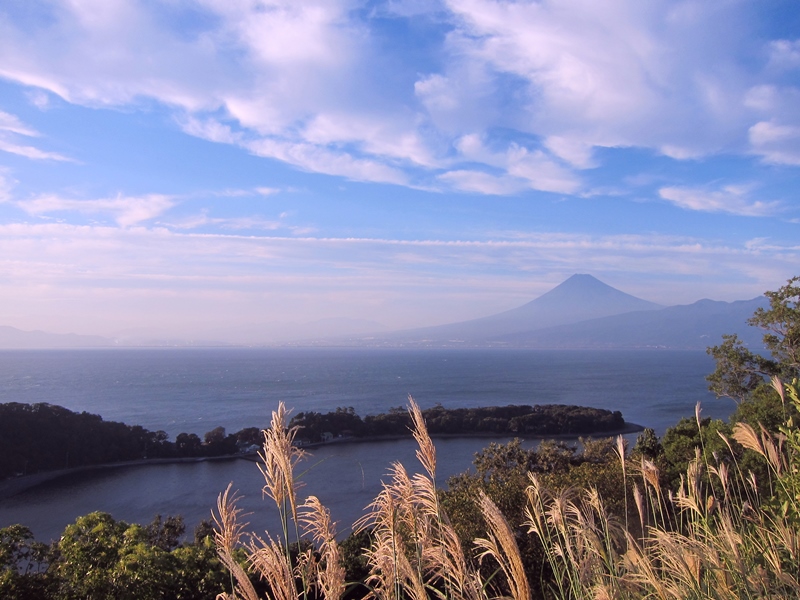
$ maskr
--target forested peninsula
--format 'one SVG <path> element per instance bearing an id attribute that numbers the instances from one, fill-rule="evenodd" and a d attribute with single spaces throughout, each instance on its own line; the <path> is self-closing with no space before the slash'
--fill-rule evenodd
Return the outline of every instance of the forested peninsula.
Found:
<path id="1" fill-rule="evenodd" d="M 85 412 L 77 413 L 60 406 L 43 403 L 34 404 L 0 403 L 0 479 L 63 469 L 131 461 L 233 456 L 251 451 L 264 442 L 260 427 L 249 427 L 228 435 L 223 427 L 216 427 L 201 437 L 193 433 L 180 433 L 173 443 L 165 431 L 151 431 L 141 426 L 103 420 L 101 416 Z M 431 434 L 519 436 L 546 436 L 607 434 L 640 428 L 627 426 L 620 412 L 576 406 L 544 405 L 540 406 L 511 406 L 449 409 L 439 406 L 423 411 Z M 302 445 L 349 440 L 353 441 L 410 435 L 411 422 L 406 409 L 394 408 L 386 413 L 361 417 L 351 408 L 339 408 L 329 413 L 301 412 L 291 420 L 288 427 L 298 427 L 297 444 Z"/>
<path id="2" fill-rule="evenodd" d="M 606 435 L 627 431 L 641 431 L 641 427 L 626 423 L 620 412 L 580 406 L 547 404 L 549 405 L 515 405 L 468 408 L 445 408 L 440 405 L 422 411 L 430 435 L 478 435 L 521 436 Z M 315 412 L 301 412 L 294 416 L 289 423 L 290 427 L 298 427 L 297 438 L 301 444 L 318 443 L 328 441 L 410 435 L 412 423 L 406 407 L 391 408 L 389 412 L 362 418 L 351 408 L 340 408 L 325 414 Z"/>

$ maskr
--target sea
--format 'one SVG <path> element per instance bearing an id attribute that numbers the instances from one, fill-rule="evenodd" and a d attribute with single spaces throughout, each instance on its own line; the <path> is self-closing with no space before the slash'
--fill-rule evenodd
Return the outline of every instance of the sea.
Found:
<path id="1" fill-rule="evenodd" d="M 627 351 L 552 351 L 497 349 L 340 349 L 161 348 L 157 349 L 109 349 L 0 351 L 0 402 L 49 403 L 101 415 L 105 419 L 166 431 L 173 441 L 179 432 L 202 434 L 221 425 L 230 433 L 246 427 L 267 427 L 272 412 L 283 401 L 292 411 L 328 411 L 347 406 L 363 416 L 405 406 L 411 395 L 423 409 L 440 404 L 446 408 L 520 404 L 573 404 L 620 411 L 627 422 L 653 428 L 659 436 L 683 417 L 694 417 L 696 404 L 700 401 L 703 416 L 726 418 L 736 409 L 730 400 L 716 398 L 707 389 L 706 375 L 713 370 L 713 362 L 704 352 L 657 350 Z M 219 494 L 229 485 L 239 492 L 250 530 L 260 535 L 277 530 L 277 510 L 262 493 L 264 481 L 255 462 L 242 459 L 92 469 L 52 479 L 10 497 L 0 498 L 0 528 L 19 522 L 31 528 L 38 541 L 56 540 L 67 524 L 92 511 L 102 511 L 130 523 L 148 523 L 157 515 L 183 515 L 189 531 L 202 520 L 211 518 Z M 378 492 L 392 463 L 398 461 L 411 471 L 419 471 L 412 439 L 364 443 L 334 444 L 315 448 L 298 469 L 301 498 L 314 494 L 330 509 L 343 537 Z M 475 453 L 493 441 L 504 443 L 510 438 L 453 438 L 437 440 L 437 486 L 446 486 L 447 477 L 469 469 Z M 538 440 L 523 441 L 532 447 Z"/>

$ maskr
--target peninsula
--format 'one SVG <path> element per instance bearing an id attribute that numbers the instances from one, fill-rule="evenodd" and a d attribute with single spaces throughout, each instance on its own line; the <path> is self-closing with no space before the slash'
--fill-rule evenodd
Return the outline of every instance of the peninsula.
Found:
<path id="1" fill-rule="evenodd" d="M 433 436 L 441 435 L 458 436 L 517 436 L 524 437 L 596 435 L 611 435 L 622 432 L 632 432 L 641 430 L 640 426 L 625 423 L 621 412 L 580 406 L 548 404 L 544 405 L 516 405 L 462 408 L 446 408 L 440 405 L 422 411 L 429 433 Z M 347 439 L 352 440 L 410 436 L 411 421 L 406 409 L 402 407 L 391 408 L 389 412 L 362 418 L 351 408 L 339 407 L 334 411 L 323 414 L 316 412 L 300 412 L 291 419 L 289 426 L 298 428 L 296 439 L 299 445 L 315 444 Z"/>
<path id="2" fill-rule="evenodd" d="M 251 454 L 264 442 L 260 427 L 249 427 L 228 435 L 223 427 L 213 429 L 201 436 L 181 432 L 173 443 L 163 431 L 152 432 L 140 426 L 104 420 L 99 415 L 73 412 L 57 405 L 8 403 L 0 405 L 0 480 L 35 474 L 99 466 L 230 457 Z M 439 405 L 423 411 L 430 433 L 435 436 L 538 437 L 605 435 L 642 430 L 638 425 L 626 424 L 620 412 L 586 407 L 562 405 L 517 405 L 470 408 L 446 408 Z M 385 413 L 361 417 L 351 408 L 340 407 L 328 413 L 302 412 L 294 416 L 289 425 L 298 428 L 296 444 L 305 445 L 344 441 L 362 441 L 410 436 L 410 418 L 405 408 L 393 408 Z"/>

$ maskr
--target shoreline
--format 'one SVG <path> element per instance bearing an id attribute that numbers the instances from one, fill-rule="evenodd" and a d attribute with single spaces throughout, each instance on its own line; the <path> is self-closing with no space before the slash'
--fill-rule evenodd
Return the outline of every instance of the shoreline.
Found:
<path id="1" fill-rule="evenodd" d="M 241 453 L 209 457 L 181 457 L 142 459 L 69 468 L 10 478 L 0 481 L 0 502 L 15 496 L 49 481 L 74 474 L 96 470 L 100 470 L 168 464 L 196 463 L 200 462 L 244 459 L 254 462 L 258 462 L 258 453 L 239 454 Z M 514 438 L 534 440 L 592 438 L 605 438 L 642 432 L 646 427 L 633 423 L 626 423 L 624 429 L 584 434 L 518 435 L 487 432 L 461 433 L 449 434 L 445 433 L 431 434 L 431 439 L 447 439 L 470 438 L 497 439 Z M 406 439 L 411 439 L 410 434 L 339 438 L 324 442 L 319 442 L 303 445 L 302 449 L 345 444 L 365 444 Z"/>
<path id="2" fill-rule="evenodd" d="M 192 463 L 209 461 L 228 460 L 244 458 L 248 455 L 234 454 L 211 457 L 181 457 L 141 459 L 83 466 L 42 472 L 10 478 L 0 481 L 0 502 L 52 480 L 71 475 L 89 471 L 115 469 L 120 468 L 169 464 Z"/>

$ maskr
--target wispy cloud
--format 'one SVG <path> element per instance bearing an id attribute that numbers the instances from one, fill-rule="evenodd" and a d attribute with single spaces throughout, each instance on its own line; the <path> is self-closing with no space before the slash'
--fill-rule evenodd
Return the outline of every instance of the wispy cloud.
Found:
<path id="1" fill-rule="evenodd" d="M 753 191 L 752 186 L 739 186 L 729 185 L 716 190 L 704 187 L 662 187 L 659 191 L 660 197 L 684 209 L 707 212 L 727 213 L 744 216 L 766 216 L 775 214 L 782 209 L 779 201 L 766 201 L 752 199 Z"/>
<path id="2" fill-rule="evenodd" d="M 300 320 L 335 315 L 377 319 L 397 327 L 430 324 L 480 316 L 522 304 L 576 272 L 592 272 L 602 278 L 629 282 L 625 290 L 663 302 L 690 302 L 698 299 L 674 283 L 703 277 L 705 295 L 725 299 L 751 298 L 792 275 L 800 257 L 800 247 L 763 240 L 734 244 L 708 239 L 675 236 L 508 232 L 502 238 L 453 240 L 267 235 L 256 236 L 221 232 L 207 233 L 163 227 L 80 225 L 46 223 L 0 225 L 0 311 L 11 316 L 23 301 L 27 318 L 40 317 L 40 328 L 55 318 L 92 325 L 87 330 L 95 331 L 106 321 L 117 327 L 123 322 L 163 326 L 201 321 L 224 325 L 256 323 L 266 314 L 281 314 L 282 318 Z M 658 280 L 647 279 L 655 269 L 661 275 Z"/>
<path id="3" fill-rule="evenodd" d="M 289 232 L 298 235 L 308 235 L 313 233 L 313 228 L 293 225 L 286 222 L 283 214 L 276 219 L 268 219 L 253 216 L 237 217 L 213 217 L 205 212 L 178 220 L 161 221 L 158 225 L 175 230 L 196 230 L 204 228 L 211 228 L 215 231 L 240 231 L 245 230 L 263 233 L 279 231 Z"/>
<path id="4" fill-rule="evenodd" d="M 777 123 L 772 121 L 762 121 L 752 126 L 749 130 L 749 138 L 755 152 L 763 156 L 765 161 L 770 163 L 800 166 L 800 126 L 795 126 Z"/>
<path id="5" fill-rule="evenodd" d="M 457 190 L 461 191 L 491 195 L 506 195 L 516 193 L 526 188 L 523 181 L 507 176 L 499 176 L 474 170 L 453 170 L 439 176 L 440 180 L 448 184 Z"/>
<path id="6" fill-rule="evenodd" d="M 56 195 L 42 195 L 30 200 L 17 202 L 19 206 L 29 214 L 39 216 L 70 212 L 93 215 L 103 214 L 110 215 L 121 227 L 128 227 L 157 218 L 175 205 L 176 201 L 174 197 L 158 194 L 152 194 L 143 196 L 133 197 L 118 196 L 113 198 L 80 200 L 64 198 Z"/>
<path id="7" fill-rule="evenodd" d="M 69 159 L 58 153 L 45 151 L 35 147 L 19 142 L 18 138 L 21 136 L 28 138 L 41 136 L 38 132 L 22 123 L 16 116 L 0 110 L 0 151 L 11 153 L 35 160 L 45 160 L 68 161 Z"/>
<path id="8" fill-rule="evenodd" d="M 14 115 L 1 111 L 0 112 L 0 132 L 8 132 L 30 137 L 37 137 L 40 135 L 36 131 L 26 126 Z"/>
<path id="9" fill-rule="evenodd" d="M 0 167 L 0 203 L 6 202 L 12 200 L 12 190 L 14 182 L 11 178 L 8 170 Z"/>

